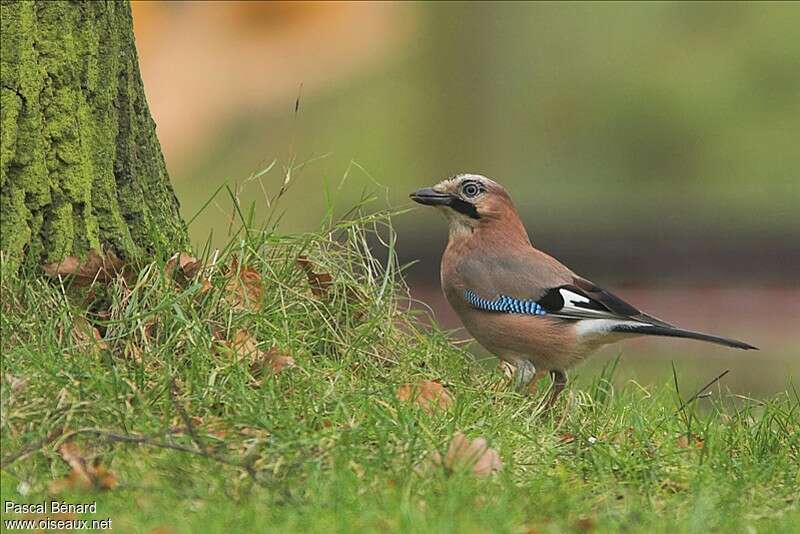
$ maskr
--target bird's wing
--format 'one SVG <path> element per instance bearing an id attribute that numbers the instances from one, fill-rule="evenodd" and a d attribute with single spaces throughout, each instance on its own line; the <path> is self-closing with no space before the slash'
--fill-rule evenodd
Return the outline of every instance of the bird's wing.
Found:
<path id="1" fill-rule="evenodd" d="M 521 253 L 499 257 L 481 256 L 466 258 L 459 263 L 458 270 L 463 286 L 464 298 L 473 308 L 494 312 L 519 313 L 535 315 L 549 315 L 566 319 L 613 319 L 639 322 L 652 325 L 671 327 L 668 323 L 644 313 L 612 293 L 577 275 L 553 258 L 535 249 L 530 249 Z"/>
<path id="2" fill-rule="evenodd" d="M 583 319 L 610 319 L 627 322 L 635 321 L 644 324 L 671 327 L 668 323 L 643 313 L 631 305 L 607 291 L 597 288 L 597 291 L 588 291 L 573 283 L 547 289 L 542 296 L 537 299 L 520 297 L 502 292 L 491 297 L 485 296 L 471 289 L 464 290 L 464 298 L 472 307 L 483 311 L 513 313 L 531 315 L 547 315 L 564 319 L 578 320 Z"/>
<path id="3" fill-rule="evenodd" d="M 572 283 L 550 288 L 537 302 L 548 314 L 567 319 L 613 319 L 637 322 L 662 327 L 673 327 L 670 324 L 644 313 L 612 293 L 599 287 L 588 280 L 575 276 Z"/>
<path id="4" fill-rule="evenodd" d="M 501 295 L 505 295 L 524 300 L 537 300 L 545 295 L 550 288 L 572 283 L 575 276 L 569 269 L 551 257 L 530 247 L 502 254 L 474 253 L 459 259 L 455 268 L 458 280 L 463 289 L 471 290 L 482 297 L 492 299 Z"/>
<path id="5" fill-rule="evenodd" d="M 757 349 L 753 345 L 733 339 L 678 328 L 657 318 L 644 313 L 615 295 L 576 275 L 555 260 L 535 250 L 536 255 L 504 257 L 499 260 L 490 256 L 463 260 L 457 269 L 460 280 L 459 285 L 466 303 L 473 308 L 491 313 L 507 313 L 554 317 L 577 323 L 576 330 L 580 337 L 602 336 L 610 333 L 640 335 L 651 335 L 694 339 L 746 350 Z"/>

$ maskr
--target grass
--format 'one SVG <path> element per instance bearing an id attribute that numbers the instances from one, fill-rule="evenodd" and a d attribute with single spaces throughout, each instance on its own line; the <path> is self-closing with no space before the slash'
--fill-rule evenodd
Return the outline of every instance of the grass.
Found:
<path id="1" fill-rule="evenodd" d="M 794 388 L 767 400 L 733 401 L 718 381 L 698 398 L 676 381 L 646 389 L 632 381 L 615 385 L 610 366 L 582 388 L 572 387 L 551 416 L 540 414 L 543 396 L 525 397 L 512 392 L 502 374 L 473 359 L 436 327 L 421 326 L 420 312 L 409 304 L 395 257 L 390 213 L 363 215 L 358 208 L 337 219 L 330 215 L 318 233 L 282 236 L 272 222 L 259 228 L 237 207 L 241 228 L 224 251 L 202 254 L 203 271 L 188 277 L 176 266 L 171 274 L 163 262 L 130 266 L 125 276 L 84 288 L 30 274 L 2 279 L 2 499 L 28 503 L 54 498 L 74 503 L 97 502 L 97 514 L 77 514 L 88 519 L 112 518 L 114 530 L 125 532 L 315 532 L 344 531 L 443 532 L 571 532 L 592 531 L 707 532 L 797 532 L 800 528 L 800 400 Z M 422 468 L 432 451 L 444 451 L 457 430 L 472 438 L 485 437 L 505 464 L 495 476 L 477 477 L 468 469 Z M 52 484 L 71 473 L 58 449 L 68 440 L 77 444 L 89 465 L 96 461 L 114 474 L 119 485 L 109 490 L 80 490 L 77 484 L 64 482 L 58 494 Z M 429 412 L 396 397 L 398 386 L 423 380 L 439 381 L 454 398 L 451 408 Z M 292 356 L 297 364 L 275 375 L 259 363 L 268 349 Z M 257 350 L 234 344 L 238 331 L 259 342 Z M 376 261 L 369 243 L 383 243 L 388 262 Z M 3 513 L 3 519 L 40 516 Z M 297 259 L 308 258 L 307 271 Z"/>

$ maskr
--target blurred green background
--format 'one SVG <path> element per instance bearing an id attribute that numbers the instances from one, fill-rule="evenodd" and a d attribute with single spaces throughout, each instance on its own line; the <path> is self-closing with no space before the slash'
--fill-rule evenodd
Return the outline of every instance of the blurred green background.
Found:
<path id="1" fill-rule="evenodd" d="M 243 186 L 241 199 L 266 217 L 265 191 L 276 192 L 288 167 L 301 163 L 285 201 L 284 231 L 315 229 L 325 212 L 324 186 L 335 190 L 344 175 L 349 176 L 337 198 L 340 209 L 348 208 L 365 187 L 381 193 L 375 208 L 406 204 L 408 192 L 462 170 L 489 175 L 510 188 L 535 243 L 597 283 L 615 288 L 623 297 L 675 323 L 745 339 L 765 348 L 754 356 L 690 343 L 648 340 L 622 346 L 635 376 L 670 372 L 665 360 L 678 358 L 693 372 L 714 375 L 717 368 L 732 367 L 731 381 L 742 391 L 782 390 L 788 378 L 800 378 L 800 286 L 796 278 L 800 265 L 800 44 L 800 5 L 788 3 L 390 3 L 134 2 L 134 14 L 143 78 L 175 188 L 186 217 L 191 217 L 224 181 L 233 187 L 276 160 L 273 171 Z M 430 303 L 440 321 L 453 328 L 459 325 L 438 293 L 438 259 L 446 239 L 445 224 L 433 213 L 419 210 L 398 220 L 402 260 L 420 260 L 408 275 L 414 295 Z M 201 244 L 213 229 L 217 246 L 226 242 L 231 203 L 223 194 L 191 226 L 192 239 Z"/>

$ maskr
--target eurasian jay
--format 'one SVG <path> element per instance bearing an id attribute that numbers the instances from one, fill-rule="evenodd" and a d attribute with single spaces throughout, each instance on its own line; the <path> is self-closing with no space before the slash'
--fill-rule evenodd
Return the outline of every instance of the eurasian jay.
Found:
<path id="1" fill-rule="evenodd" d="M 552 257 L 534 248 L 507 191 L 491 179 L 475 174 L 459 174 L 430 188 L 417 190 L 409 196 L 418 203 L 437 207 L 449 220 L 449 238 L 441 263 L 441 283 L 446 298 L 472 336 L 484 347 L 514 369 L 514 384 L 522 391 L 549 372 L 554 382 L 548 405 L 552 405 L 566 385 L 566 370 L 602 346 L 629 337 L 648 335 L 695 339 L 741 349 L 757 349 L 747 343 L 713 335 L 681 329 L 645 313 L 575 273 Z"/>

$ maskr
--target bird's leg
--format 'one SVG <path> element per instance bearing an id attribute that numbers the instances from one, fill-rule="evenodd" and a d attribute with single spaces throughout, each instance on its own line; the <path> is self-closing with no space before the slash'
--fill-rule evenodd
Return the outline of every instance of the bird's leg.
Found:
<path id="1" fill-rule="evenodd" d="M 532 363 L 527 360 L 516 360 L 512 361 L 504 360 L 500 360 L 499 367 L 508 378 L 513 380 L 515 390 L 519 392 L 535 395 L 538 381 L 546 375 L 549 371 L 537 371 Z"/>
<path id="2" fill-rule="evenodd" d="M 558 397 L 565 388 L 567 381 L 567 376 L 565 372 L 561 370 L 552 370 L 550 371 L 553 382 L 553 388 L 546 407 L 548 410 L 554 406 Z"/>
<path id="3" fill-rule="evenodd" d="M 540 374 L 536 372 L 535 366 L 528 360 L 520 359 L 515 362 L 516 366 L 516 369 L 512 377 L 515 390 L 519 392 L 526 392 L 529 387 Z"/>

